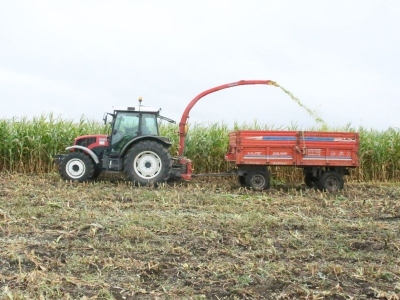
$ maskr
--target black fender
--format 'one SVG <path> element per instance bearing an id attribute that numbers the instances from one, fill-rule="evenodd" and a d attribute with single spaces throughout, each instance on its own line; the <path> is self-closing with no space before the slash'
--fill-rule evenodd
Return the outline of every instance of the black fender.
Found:
<path id="1" fill-rule="evenodd" d="M 163 137 L 156 136 L 152 135 L 142 135 L 144 136 L 140 136 L 133 139 L 125 145 L 121 152 L 119 156 L 122 157 L 126 154 L 126 153 L 132 146 L 134 144 L 144 140 L 151 140 L 159 142 L 168 149 L 169 148 L 171 147 L 172 143 L 169 142 L 169 140 Z"/>

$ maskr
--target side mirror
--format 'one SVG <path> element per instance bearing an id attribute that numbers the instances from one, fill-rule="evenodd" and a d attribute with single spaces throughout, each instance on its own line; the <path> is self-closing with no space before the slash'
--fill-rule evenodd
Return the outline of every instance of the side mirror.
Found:
<path id="1" fill-rule="evenodd" d="M 103 117 L 104 124 L 107 125 L 108 121 L 108 116 L 114 117 L 114 114 L 109 113 L 105 113 Z"/>
<path id="2" fill-rule="evenodd" d="M 107 118 L 108 114 L 106 113 L 104 113 L 103 118 L 104 125 L 107 125 Z"/>

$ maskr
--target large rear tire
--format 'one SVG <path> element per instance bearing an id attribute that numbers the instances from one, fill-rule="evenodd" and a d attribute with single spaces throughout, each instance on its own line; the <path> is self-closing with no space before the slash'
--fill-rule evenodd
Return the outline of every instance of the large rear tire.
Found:
<path id="1" fill-rule="evenodd" d="M 172 158 L 167 149 L 161 143 L 151 140 L 145 140 L 147 141 L 142 141 L 132 147 L 126 154 L 124 162 L 124 169 L 129 179 L 133 182 L 139 185 L 150 185 L 165 182 L 169 179 L 172 169 Z"/>
<path id="2" fill-rule="evenodd" d="M 62 178 L 66 180 L 77 181 L 81 182 L 86 181 L 92 178 L 94 171 L 94 164 L 92 160 L 88 156 L 81 152 L 71 152 L 66 155 L 62 161 L 59 166 L 59 171 Z"/>

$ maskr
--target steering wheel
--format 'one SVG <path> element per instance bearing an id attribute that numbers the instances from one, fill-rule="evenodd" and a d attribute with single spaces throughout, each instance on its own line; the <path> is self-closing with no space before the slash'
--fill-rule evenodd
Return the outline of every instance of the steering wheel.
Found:
<path id="1" fill-rule="evenodd" d="M 125 134 L 130 135 L 137 134 L 138 130 L 138 126 L 133 126 L 135 127 L 124 127 Z"/>

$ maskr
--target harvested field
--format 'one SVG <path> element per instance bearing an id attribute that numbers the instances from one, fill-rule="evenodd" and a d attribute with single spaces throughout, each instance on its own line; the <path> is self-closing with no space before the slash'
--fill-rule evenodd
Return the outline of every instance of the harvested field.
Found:
<path id="1" fill-rule="evenodd" d="M 137 188 L 125 182 L 105 178 L 96 182 L 80 184 L 61 181 L 58 174 L 36 175 L 1 174 L 0 179 L 0 299 L 262 299 L 400 299 L 400 185 L 348 183 L 344 191 L 338 194 L 328 194 L 298 186 L 277 186 L 263 193 L 241 189 L 234 179 L 203 178 L 187 184 L 169 185 L 157 188 Z"/>

